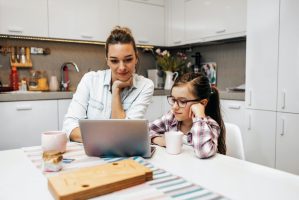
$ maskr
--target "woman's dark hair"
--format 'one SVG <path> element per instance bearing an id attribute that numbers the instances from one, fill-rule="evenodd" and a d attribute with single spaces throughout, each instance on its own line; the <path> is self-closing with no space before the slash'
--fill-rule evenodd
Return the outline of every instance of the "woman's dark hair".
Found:
<path id="1" fill-rule="evenodd" d="M 111 32 L 109 36 L 106 41 L 105 47 L 106 51 L 106 57 L 108 57 L 108 53 L 109 45 L 114 44 L 132 44 L 133 47 L 137 58 L 138 58 L 137 49 L 134 38 L 133 38 L 131 30 L 129 28 L 125 27 L 116 26 Z"/>
<path id="2" fill-rule="evenodd" d="M 205 113 L 206 115 L 211 117 L 212 118 L 217 122 L 220 127 L 220 134 L 218 138 L 218 152 L 225 155 L 226 153 L 226 141 L 225 143 L 226 133 L 224 123 L 221 114 L 220 110 L 220 106 L 219 93 L 217 88 L 213 86 L 211 86 L 208 78 L 202 73 L 187 73 L 177 78 L 172 88 L 176 86 L 180 86 L 186 84 L 190 84 L 192 87 L 192 91 L 191 91 L 197 98 L 202 99 L 206 99 L 209 101 L 208 102 L 205 109 Z"/>

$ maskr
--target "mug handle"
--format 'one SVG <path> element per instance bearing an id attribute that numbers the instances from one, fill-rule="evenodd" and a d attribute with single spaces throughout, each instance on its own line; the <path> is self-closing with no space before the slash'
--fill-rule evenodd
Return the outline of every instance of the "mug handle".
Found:
<path id="1" fill-rule="evenodd" d="M 172 80 L 175 81 L 179 75 L 179 73 L 177 72 L 173 72 L 173 75 Z"/>

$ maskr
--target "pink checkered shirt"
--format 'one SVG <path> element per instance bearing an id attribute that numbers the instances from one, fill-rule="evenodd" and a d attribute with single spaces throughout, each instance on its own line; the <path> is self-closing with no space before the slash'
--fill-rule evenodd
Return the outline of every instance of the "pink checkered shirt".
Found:
<path id="1" fill-rule="evenodd" d="M 204 118 L 193 118 L 193 125 L 188 134 L 187 132 L 188 141 L 193 147 L 195 153 L 197 157 L 202 158 L 207 158 L 212 156 L 217 153 L 218 136 L 220 135 L 220 128 L 217 122 L 210 117 L 208 116 Z M 149 127 L 150 131 L 150 137 L 151 139 L 158 136 L 162 136 L 165 132 L 172 131 L 178 131 L 181 123 L 177 119 L 176 121 L 175 117 L 170 110 L 168 113 L 164 114 L 161 118 L 154 121 L 150 123 Z"/>

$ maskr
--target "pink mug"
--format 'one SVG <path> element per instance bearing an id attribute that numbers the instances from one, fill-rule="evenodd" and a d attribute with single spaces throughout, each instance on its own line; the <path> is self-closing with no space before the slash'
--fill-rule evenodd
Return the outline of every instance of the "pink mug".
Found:
<path id="1" fill-rule="evenodd" d="M 63 153 L 66 151 L 67 137 L 65 132 L 61 131 L 46 131 L 41 134 L 41 143 L 42 149 L 44 152 L 47 151 L 58 151 L 62 153 Z"/>

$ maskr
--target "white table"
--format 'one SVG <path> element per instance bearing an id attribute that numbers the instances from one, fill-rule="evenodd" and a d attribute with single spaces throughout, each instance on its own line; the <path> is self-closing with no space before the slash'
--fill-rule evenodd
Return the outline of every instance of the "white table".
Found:
<path id="1" fill-rule="evenodd" d="M 188 180 L 227 197 L 233 199 L 251 200 L 254 199 L 299 199 L 299 176 L 280 171 L 270 168 L 225 156 L 219 154 L 212 158 L 208 159 L 199 159 L 195 157 L 192 149 L 188 146 L 184 146 L 183 153 L 176 155 L 171 155 L 167 154 L 164 148 L 157 147 L 157 151 L 149 161 L 156 166 L 183 177 Z M 47 180 L 43 174 L 37 169 L 25 155 L 21 149 L 15 149 L 17 150 L 0 151 L 0 200 L 13 199 L 53 199 L 47 188 Z"/>

